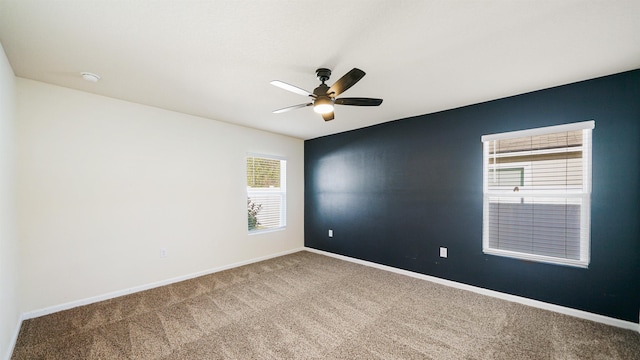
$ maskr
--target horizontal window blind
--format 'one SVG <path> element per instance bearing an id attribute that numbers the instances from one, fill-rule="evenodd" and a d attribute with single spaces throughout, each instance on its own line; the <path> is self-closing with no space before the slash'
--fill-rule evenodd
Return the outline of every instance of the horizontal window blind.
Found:
<path id="1" fill-rule="evenodd" d="M 277 158 L 272 158 L 261 156 L 247 156 L 247 183 L 248 228 L 251 232 L 281 228 L 286 226 L 286 160 Z"/>
<path id="2" fill-rule="evenodd" d="M 546 262 L 586 267 L 589 263 L 591 171 L 591 131 L 594 127 L 593 121 L 483 136 L 483 187 L 484 191 L 483 238 L 483 252 L 492 254 Z"/>
<path id="3" fill-rule="evenodd" d="M 283 221 L 284 218 L 283 213 L 285 201 L 284 200 L 284 195 L 281 191 L 278 190 L 274 191 L 248 191 L 248 197 L 249 201 L 259 205 L 261 210 L 256 214 L 257 222 L 255 228 L 249 230 L 260 230 L 277 228 L 283 226 L 284 226 Z"/>

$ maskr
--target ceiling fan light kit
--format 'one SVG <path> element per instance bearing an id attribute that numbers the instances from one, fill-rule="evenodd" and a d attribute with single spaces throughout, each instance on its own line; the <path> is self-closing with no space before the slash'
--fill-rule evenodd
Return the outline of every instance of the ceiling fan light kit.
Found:
<path id="1" fill-rule="evenodd" d="M 314 112 L 321 114 L 326 114 L 334 111 L 333 101 L 327 96 L 321 96 L 323 97 L 318 97 L 314 102 Z"/>
<path id="2" fill-rule="evenodd" d="M 272 85 L 279 87 L 285 90 L 293 92 L 297 94 L 313 98 L 312 103 L 300 104 L 272 111 L 275 113 L 280 113 L 304 107 L 313 106 L 314 112 L 321 114 L 325 121 L 334 120 L 334 104 L 340 105 L 361 106 L 378 106 L 382 103 L 383 99 L 367 98 L 335 98 L 339 95 L 350 88 L 365 76 L 365 72 L 359 69 L 354 68 L 329 87 L 325 82 L 329 80 L 331 73 L 331 69 L 320 68 L 316 70 L 317 79 L 322 82 L 312 93 L 293 85 L 277 80 L 271 81 Z"/>

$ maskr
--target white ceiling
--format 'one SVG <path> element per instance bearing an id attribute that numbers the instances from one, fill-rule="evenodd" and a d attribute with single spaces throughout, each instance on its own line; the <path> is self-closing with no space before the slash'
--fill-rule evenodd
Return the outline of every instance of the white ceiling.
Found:
<path id="1" fill-rule="evenodd" d="M 0 41 L 17 76 L 139 103 L 306 139 L 494 99 L 624 71 L 640 68 L 640 0 L 571 1 L 567 0 L 438 0 L 392 1 L 218 0 L 200 1 L 172 0 L 0 0 Z M 368 74 L 343 96 L 351 97 L 375 97 L 385 99 L 381 107 L 336 107 L 336 119 L 325 123 L 310 107 L 275 115 L 272 110 L 306 102 L 306 98 L 268 84 L 274 78 L 311 91 L 319 84 L 314 72 L 319 66 L 334 70 L 329 85 L 355 66 Z M 103 78 L 97 83 L 86 82 L 79 76 L 81 71 L 95 72 Z"/>

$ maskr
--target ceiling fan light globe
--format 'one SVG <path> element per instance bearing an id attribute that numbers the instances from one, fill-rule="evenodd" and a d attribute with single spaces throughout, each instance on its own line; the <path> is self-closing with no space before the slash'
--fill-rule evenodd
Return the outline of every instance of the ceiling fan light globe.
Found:
<path id="1" fill-rule="evenodd" d="M 333 106 L 329 104 L 321 104 L 323 105 L 318 105 L 314 106 L 314 111 L 317 113 L 321 114 L 325 114 L 329 113 L 333 111 Z"/>
<path id="2" fill-rule="evenodd" d="M 326 114 L 332 112 L 334 109 L 333 103 L 330 99 L 323 97 L 319 97 L 314 103 L 314 112 L 321 114 Z"/>

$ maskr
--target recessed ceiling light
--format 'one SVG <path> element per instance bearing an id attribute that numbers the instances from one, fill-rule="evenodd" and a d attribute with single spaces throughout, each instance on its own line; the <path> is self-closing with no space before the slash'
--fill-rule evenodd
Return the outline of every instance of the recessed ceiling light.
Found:
<path id="1" fill-rule="evenodd" d="M 81 75 L 84 80 L 92 82 L 98 82 L 99 79 L 100 81 L 100 76 L 96 74 L 88 72 L 82 72 Z"/>

